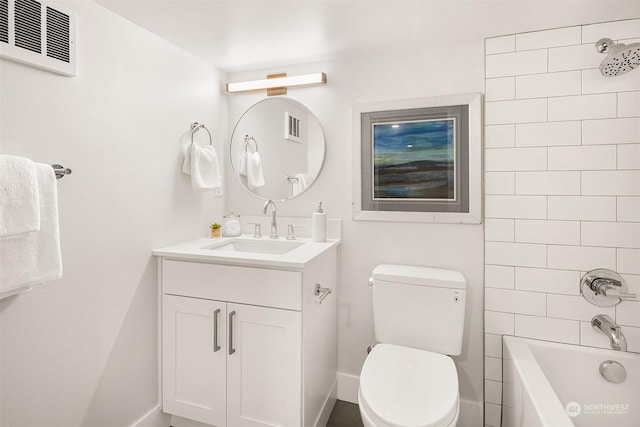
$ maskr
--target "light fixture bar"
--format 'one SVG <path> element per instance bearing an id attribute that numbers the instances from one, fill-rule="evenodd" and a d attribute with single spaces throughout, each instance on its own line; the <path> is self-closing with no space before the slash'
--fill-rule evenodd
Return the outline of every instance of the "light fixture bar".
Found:
<path id="1" fill-rule="evenodd" d="M 306 86 L 320 84 L 325 84 L 327 80 L 324 72 L 304 75 L 281 77 L 261 80 L 231 83 L 227 83 L 226 88 L 227 92 L 231 93 L 249 91 L 265 90 L 275 88 L 299 86 Z"/>

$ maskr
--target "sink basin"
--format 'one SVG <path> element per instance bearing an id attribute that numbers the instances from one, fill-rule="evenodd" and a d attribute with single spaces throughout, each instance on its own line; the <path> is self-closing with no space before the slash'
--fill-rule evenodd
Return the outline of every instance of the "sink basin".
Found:
<path id="1" fill-rule="evenodd" d="M 278 255 L 285 254 L 305 244 L 302 242 L 281 241 L 271 240 L 248 240 L 238 239 L 223 244 L 210 246 L 203 248 L 206 249 L 218 251 L 245 252 Z"/>

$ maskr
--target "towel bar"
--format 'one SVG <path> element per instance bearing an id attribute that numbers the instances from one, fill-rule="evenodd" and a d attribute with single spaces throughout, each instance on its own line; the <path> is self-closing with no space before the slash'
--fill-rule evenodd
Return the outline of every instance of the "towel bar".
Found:
<path id="1" fill-rule="evenodd" d="M 60 179 L 64 177 L 66 175 L 72 174 L 72 170 L 69 168 L 65 168 L 64 166 L 57 164 L 53 164 L 52 167 L 54 170 L 56 177 L 56 179 Z"/>

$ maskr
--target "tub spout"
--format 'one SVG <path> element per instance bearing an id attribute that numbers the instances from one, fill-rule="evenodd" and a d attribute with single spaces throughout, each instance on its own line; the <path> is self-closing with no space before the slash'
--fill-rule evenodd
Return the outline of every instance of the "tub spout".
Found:
<path id="1" fill-rule="evenodd" d="M 607 315 L 601 314 L 594 317 L 591 322 L 593 328 L 597 331 L 607 336 L 610 340 L 611 349 L 619 351 L 627 351 L 627 344 L 626 339 L 620 327 L 614 323 L 613 319 Z"/>

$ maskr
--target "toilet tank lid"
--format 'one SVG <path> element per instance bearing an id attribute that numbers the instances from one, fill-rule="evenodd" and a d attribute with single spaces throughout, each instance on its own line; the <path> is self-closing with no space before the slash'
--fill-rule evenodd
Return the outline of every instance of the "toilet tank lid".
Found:
<path id="1" fill-rule="evenodd" d="M 381 264 L 374 268 L 372 278 L 376 280 L 435 287 L 461 289 L 466 289 L 466 280 L 461 272 L 454 270 L 418 266 L 387 264 Z"/>

